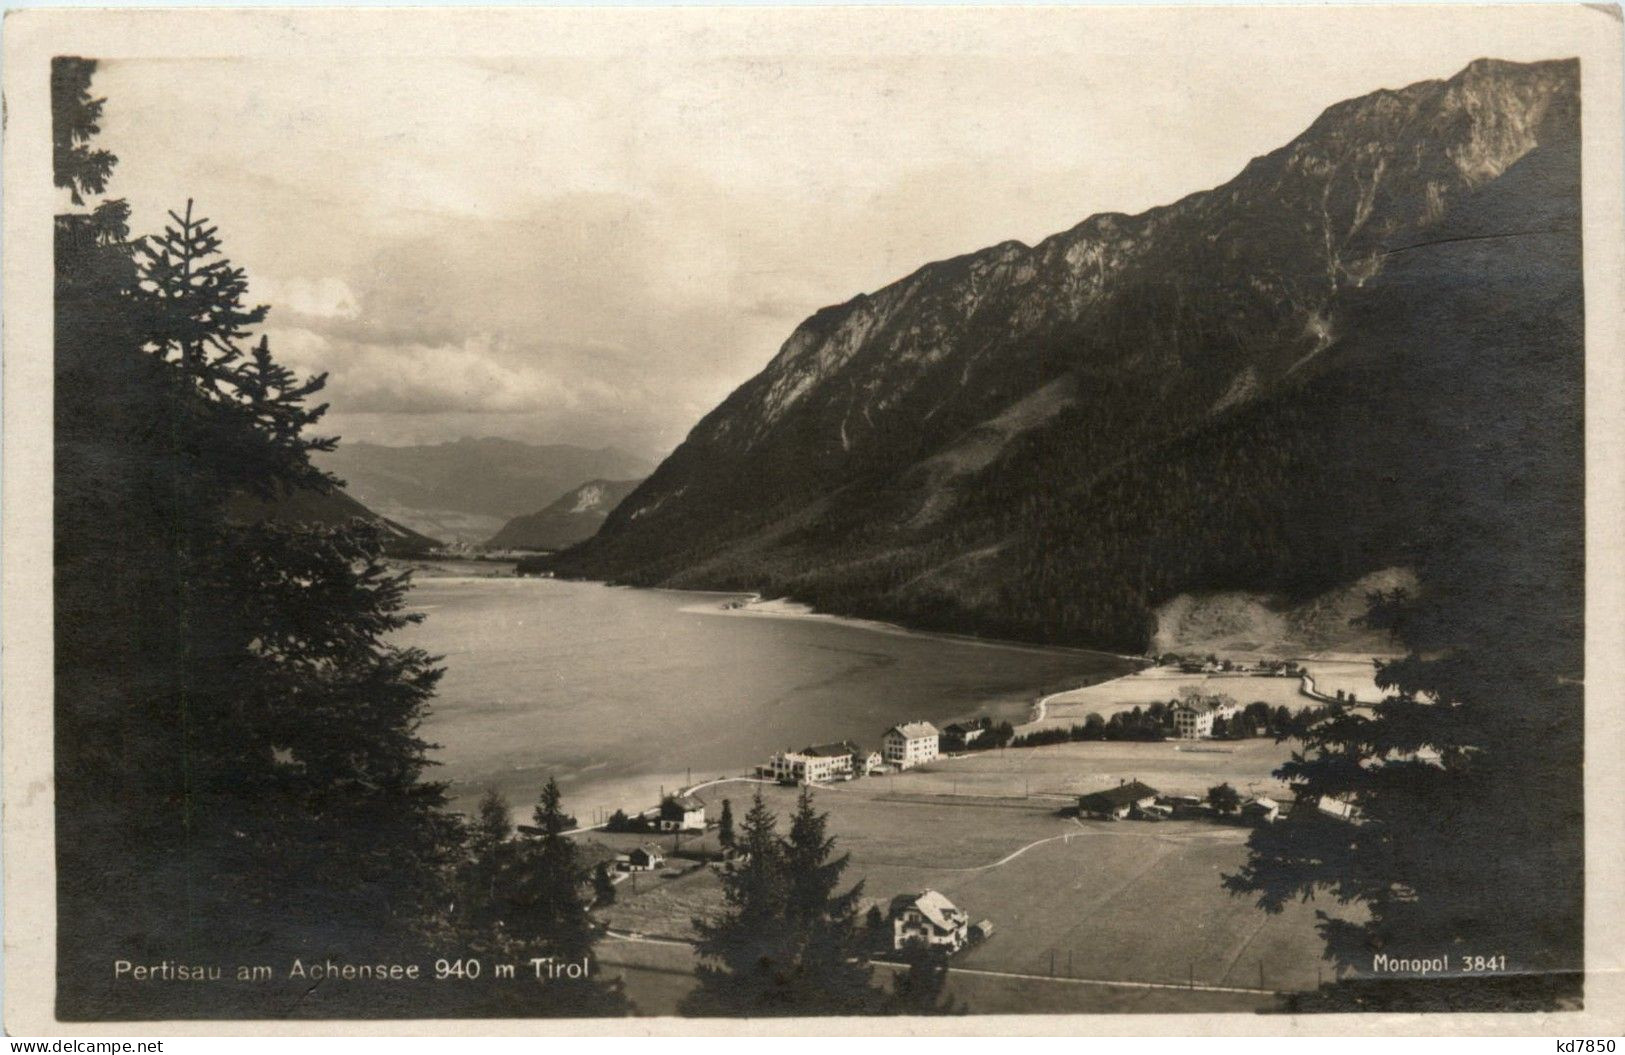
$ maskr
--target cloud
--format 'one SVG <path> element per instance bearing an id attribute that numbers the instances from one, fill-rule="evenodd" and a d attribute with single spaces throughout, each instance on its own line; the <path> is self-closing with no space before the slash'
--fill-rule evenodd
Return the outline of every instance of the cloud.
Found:
<path id="1" fill-rule="evenodd" d="M 372 238 L 367 255 L 335 260 L 335 274 L 291 279 L 250 275 L 253 300 L 270 302 L 274 350 L 298 370 L 332 372 L 325 398 L 353 423 L 356 439 L 422 432 L 429 417 L 442 416 L 449 429 L 490 414 L 490 425 L 548 441 L 617 442 L 615 429 L 635 430 L 648 453 L 669 451 L 707 410 L 769 359 L 796 323 L 819 304 L 819 286 L 793 265 L 799 248 L 775 248 L 769 266 L 751 270 L 756 241 L 783 239 L 782 227 L 751 222 L 734 209 L 718 188 L 695 183 L 673 200 L 609 193 L 532 197 L 518 219 L 417 218 L 409 231 Z"/>
<path id="2" fill-rule="evenodd" d="M 358 314 L 357 299 L 344 280 L 332 277 L 316 279 L 297 277 L 283 280 L 262 276 L 256 281 L 253 296 L 257 301 L 275 305 L 284 313 L 303 318 L 353 318 Z"/>
<path id="3" fill-rule="evenodd" d="M 1136 211 L 1218 183 L 1302 130 L 1325 105 L 1363 92 L 1451 74 L 1475 56 L 1548 57 L 1537 13 L 1478 21 L 1414 14 L 1430 31 L 1402 33 L 1390 15 L 1363 45 L 1314 29 L 1352 16 L 1304 10 L 1269 20 L 1243 10 L 1201 14 L 1202 32 L 1165 35 L 1169 23 L 1143 12 L 920 13 L 918 19 L 856 10 L 773 16 L 767 33 L 745 12 L 631 18 L 561 10 L 538 20 L 555 30 L 512 39 L 462 38 L 408 56 L 351 49 L 242 58 L 111 58 L 98 67 L 96 93 L 107 97 L 101 143 L 121 159 L 109 192 L 131 201 L 135 231 L 149 234 L 191 196 L 219 228 L 229 257 L 248 272 L 253 303 L 269 303 L 273 349 L 303 372 L 330 372 L 331 425 L 354 439 L 429 443 L 472 434 L 669 450 L 705 412 L 771 360 L 800 319 L 898 278 L 927 262 L 1014 238 L 1032 243 L 1102 210 Z M 1213 54 L 1246 55 L 1244 63 L 1213 63 Z"/>
<path id="4" fill-rule="evenodd" d="M 591 375 L 565 379 L 544 365 L 550 357 L 522 358 L 502 339 L 483 333 L 449 344 L 400 343 L 384 344 L 336 340 L 304 328 L 268 330 L 278 358 L 302 373 L 330 372 L 325 397 L 347 413 L 404 415 L 471 414 L 530 414 L 555 416 L 618 411 L 626 401 L 644 398 L 636 386 L 618 386 Z"/>

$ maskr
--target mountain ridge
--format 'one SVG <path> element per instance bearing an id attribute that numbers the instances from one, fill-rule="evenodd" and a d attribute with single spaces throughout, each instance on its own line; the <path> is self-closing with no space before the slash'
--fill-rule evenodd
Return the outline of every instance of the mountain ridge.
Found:
<path id="1" fill-rule="evenodd" d="M 1189 434 L 1345 367 L 1352 305 L 1389 264 L 1538 148 L 1577 141 L 1578 79 L 1574 60 L 1524 64 L 1479 59 L 1454 76 L 1336 103 L 1284 146 L 1252 160 L 1230 181 L 1134 216 L 1098 213 L 1030 248 L 1012 241 L 922 266 L 896 282 L 816 312 L 797 328 L 763 370 L 732 392 L 610 517 L 597 536 L 557 561 L 559 572 L 651 584 L 780 590 L 842 610 L 1026 636 L 1049 636 L 1040 614 L 1011 621 L 1011 585 L 964 573 L 1022 540 L 1111 516 L 1111 510 L 1077 508 L 1052 523 L 1054 510 Z M 1103 605 L 1115 615 L 1056 621 L 1062 636 L 1087 643 L 1144 643 L 1146 613 L 1168 589 L 1255 586 L 1244 581 L 1162 583 L 1149 571 Z M 1015 578 L 1041 597 L 1069 576 L 1033 557 Z M 1327 445 L 1298 421 L 1293 442 Z M 943 597 L 918 595 L 921 582 L 947 583 Z M 1337 565 L 1351 577 L 1373 570 L 1350 559 Z M 1254 529 L 1272 515 L 1257 508 L 1246 513 Z M 775 542 L 761 539 L 791 522 L 800 524 Z M 1032 451 L 1048 446 L 1053 462 L 1035 463 Z M 1078 556 L 1098 571 L 1105 554 Z"/>

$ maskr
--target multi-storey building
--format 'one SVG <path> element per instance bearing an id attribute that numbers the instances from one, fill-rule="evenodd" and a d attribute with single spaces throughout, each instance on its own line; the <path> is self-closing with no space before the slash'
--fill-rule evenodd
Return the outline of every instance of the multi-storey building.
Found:
<path id="1" fill-rule="evenodd" d="M 929 762 L 939 756 L 939 732 L 930 722 L 916 721 L 898 725 L 888 729 L 883 738 L 883 754 L 885 762 L 900 769 L 906 769 Z"/>

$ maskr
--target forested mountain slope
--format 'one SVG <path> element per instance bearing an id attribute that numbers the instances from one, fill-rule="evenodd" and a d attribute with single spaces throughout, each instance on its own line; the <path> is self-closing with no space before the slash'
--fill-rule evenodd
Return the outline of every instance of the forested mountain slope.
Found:
<path id="1" fill-rule="evenodd" d="M 1455 76 L 1336 104 L 1292 143 L 1252 162 L 1230 183 L 1135 217 L 1098 215 L 1031 248 L 1013 242 L 926 267 L 889 287 L 817 313 L 799 327 L 769 366 L 719 405 L 590 540 L 557 561 L 559 572 L 636 583 L 781 591 L 826 609 L 944 628 L 1137 650 L 1150 643 L 1153 607 L 1183 592 L 1243 588 L 1306 597 L 1381 568 L 1405 565 L 1441 543 L 1428 530 L 1439 503 L 1480 505 L 1486 519 L 1508 515 L 1507 495 L 1539 478 L 1518 514 L 1562 518 L 1579 495 L 1582 356 L 1578 213 L 1578 67 L 1573 61 L 1519 65 L 1480 59 Z"/>
<path id="2" fill-rule="evenodd" d="M 285 491 L 273 500 L 244 495 L 237 496 L 228 504 L 228 513 L 235 518 L 246 521 L 277 520 L 291 523 L 337 526 L 358 518 L 379 528 L 386 554 L 399 557 L 421 556 L 439 547 L 441 543 L 374 512 L 339 487 L 327 493 L 311 490 Z"/>
<path id="3" fill-rule="evenodd" d="M 536 513 L 512 518 L 485 545 L 493 548 L 545 550 L 561 549 L 589 538 L 598 530 L 612 510 L 634 490 L 641 480 L 610 480 L 594 479 L 568 492 Z"/>

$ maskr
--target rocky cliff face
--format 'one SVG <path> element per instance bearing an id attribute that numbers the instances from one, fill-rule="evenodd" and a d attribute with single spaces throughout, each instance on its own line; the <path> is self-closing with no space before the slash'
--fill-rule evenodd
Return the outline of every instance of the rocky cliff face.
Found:
<path id="1" fill-rule="evenodd" d="M 1012 242 L 930 265 L 879 291 L 818 312 L 797 328 L 771 362 L 699 423 L 682 446 L 614 512 L 596 538 L 561 561 L 560 571 L 649 583 L 780 588 L 830 606 L 973 629 L 1129 644 L 1144 639 L 1144 607 L 1173 585 L 1202 587 L 1209 561 L 1178 585 L 1149 572 L 1115 584 L 1132 543 L 1116 537 L 1074 557 L 1108 586 L 1110 617 L 1070 620 L 1045 598 L 1061 588 L 1089 590 L 1079 573 L 1008 563 L 1035 540 L 1123 519 L 1125 509 L 1083 497 L 1113 474 L 1157 458 L 1172 465 L 1191 436 L 1283 398 L 1323 399 L 1321 379 L 1345 368 L 1354 302 L 1367 322 L 1383 314 L 1361 298 L 1409 248 L 1423 244 L 1526 157 L 1577 139 L 1578 69 L 1573 61 L 1520 65 L 1480 59 L 1452 78 L 1369 95 L 1333 106 L 1292 143 L 1254 161 L 1225 185 L 1136 216 L 1101 214 L 1031 247 Z M 1293 467 L 1252 465 L 1272 479 Z M 1236 473 L 1254 452 L 1214 471 Z"/>

